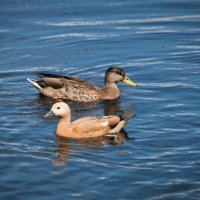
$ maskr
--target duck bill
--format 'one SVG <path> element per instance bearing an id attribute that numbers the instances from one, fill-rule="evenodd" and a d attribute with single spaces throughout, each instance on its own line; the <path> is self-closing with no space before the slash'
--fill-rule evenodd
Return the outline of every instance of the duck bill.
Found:
<path id="1" fill-rule="evenodd" d="M 42 117 L 47 118 L 49 118 L 55 116 L 54 112 L 51 110 L 50 111 Z"/>
<path id="2" fill-rule="evenodd" d="M 129 85 L 133 86 L 137 86 L 137 84 L 131 80 L 130 80 L 126 75 L 122 81 L 123 82 Z"/>

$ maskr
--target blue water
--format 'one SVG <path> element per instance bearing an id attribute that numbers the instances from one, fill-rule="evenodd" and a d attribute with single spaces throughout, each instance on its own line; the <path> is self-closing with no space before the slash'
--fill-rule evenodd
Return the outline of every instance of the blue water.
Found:
<path id="1" fill-rule="evenodd" d="M 45 1 L 39 0 L 33 1 L 5 0 L 0 2 L 0 136 L 0 199 L 27 199 L 31 200 L 40 199 L 57 200 L 64 199 L 113 199 L 128 200 L 132 199 L 143 200 L 196 200 L 200 199 L 200 90 L 200 0 L 152 0 L 118 1 L 114 0 L 102 1 L 74 1 L 54 0 Z M 68 74 L 84 78 L 99 85 L 103 84 L 105 70 L 112 65 L 123 67 L 129 77 L 139 84 L 136 88 L 119 83 L 122 94 L 121 99 L 111 103 L 99 103 L 90 105 L 79 105 L 69 102 L 72 109 L 73 120 L 86 116 L 110 114 L 130 113 L 134 115 L 117 140 L 105 140 L 79 141 L 57 138 L 55 137 L 56 120 L 47 120 L 42 117 L 49 109 L 54 102 L 48 99 L 40 97 L 33 87 L 26 81 L 26 77 L 37 79 L 36 74 L 42 72 L 61 74 Z"/>

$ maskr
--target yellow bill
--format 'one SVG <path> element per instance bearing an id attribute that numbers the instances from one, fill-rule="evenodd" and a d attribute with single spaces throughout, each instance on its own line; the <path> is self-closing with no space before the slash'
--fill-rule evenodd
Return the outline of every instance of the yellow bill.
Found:
<path id="1" fill-rule="evenodd" d="M 137 84 L 131 80 L 130 80 L 126 75 L 122 81 L 123 82 L 132 86 L 137 86 Z"/>

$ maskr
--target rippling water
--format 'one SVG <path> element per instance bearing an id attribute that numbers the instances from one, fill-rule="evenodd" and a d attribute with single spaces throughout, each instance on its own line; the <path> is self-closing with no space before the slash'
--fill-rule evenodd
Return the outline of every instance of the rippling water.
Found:
<path id="1" fill-rule="evenodd" d="M 0 124 L 0 199 L 122 199 L 177 200 L 200 199 L 200 117 L 200 85 L 200 2 L 196 0 L 128 1 L 66 1 L 62 0 L 56 1 L 30 1 L 11 0 L 1 1 L 0 12 Z M 42 72 L 76 75 L 102 85 L 105 71 L 110 65 L 117 65 L 123 67 L 129 76 L 138 83 L 138 88 L 133 88 L 127 85 L 120 84 L 122 94 L 121 99 L 115 102 L 100 103 L 92 105 L 77 105 L 70 102 L 73 112 L 73 119 L 91 115 L 116 114 L 131 112 L 134 116 L 127 125 L 124 132 L 120 133 L 115 140 L 104 140 L 78 141 L 56 138 L 55 134 L 56 120 L 45 120 L 42 116 L 51 106 L 54 101 L 39 97 L 34 88 L 26 81 L 26 77 L 36 78 L 35 73 Z"/>

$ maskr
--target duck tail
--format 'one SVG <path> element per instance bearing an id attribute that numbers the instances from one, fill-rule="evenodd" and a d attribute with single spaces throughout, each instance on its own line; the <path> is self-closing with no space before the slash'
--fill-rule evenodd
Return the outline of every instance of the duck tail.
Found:
<path id="1" fill-rule="evenodd" d="M 27 78 L 28 81 L 38 89 L 40 89 L 41 91 L 42 88 L 35 80 Z"/>
<path id="2" fill-rule="evenodd" d="M 119 115 L 120 119 L 120 121 L 125 120 L 123 121 L 128 122 L 131 118 L 135 117 L 135 114 L 131 113 L 127 113 L 129 112 L 125 113 L 121 114 L 123 115 Z"/>

